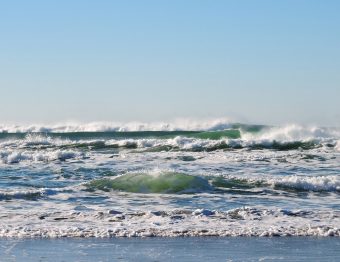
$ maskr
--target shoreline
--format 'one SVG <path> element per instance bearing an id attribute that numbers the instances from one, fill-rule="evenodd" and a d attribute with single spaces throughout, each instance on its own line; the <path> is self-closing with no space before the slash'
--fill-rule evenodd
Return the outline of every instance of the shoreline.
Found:
<path id="1" fill-rule="evenodd" d="M 223 237 L 188 237 L 166 238 L 161 237 L 145 238 L 119 238 L 115 237 L 106 239 L 92 238 L 27 239 L 6 239 L 0 238 L 0 254 L 2 254 L 2 261 L 91 261 L 95 260 L 100 261 L 200 261 L 209 259 L 211 261 L 272 261 L 276 260 L 291 261 L 337 261 L 340 254 L 340 238 L 324 237 Z"/>

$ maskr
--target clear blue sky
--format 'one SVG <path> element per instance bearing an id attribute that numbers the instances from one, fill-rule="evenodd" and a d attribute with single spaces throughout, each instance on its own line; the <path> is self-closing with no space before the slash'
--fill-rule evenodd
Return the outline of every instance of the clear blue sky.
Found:
<path id="1" fill-rule="evenodd" d="M 93 121 L 154 121 L 167 120 L 180 117 L 209 118 L 229 116 L 248 122 L 277 124 L 289 122 L 340 125 L 340 1 L 287 0 L 283 1 L 200 1 L 196 0 L 114 1 L 59 0 L 53 1 L 20 1 L 13 0 L 0 2 L 0 122 L 58 122 L 66 120 Z"/>

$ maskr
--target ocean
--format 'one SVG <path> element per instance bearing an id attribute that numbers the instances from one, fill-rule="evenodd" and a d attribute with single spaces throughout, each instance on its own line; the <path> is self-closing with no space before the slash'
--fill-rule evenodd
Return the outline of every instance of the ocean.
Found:
<path id="1" fill-rule="evenodd" d="M 122 237 L 195 237 L 255 236 L 268 237 L 275 236 L 340 237 L 340 127 L 308 127 L 297 125 L 271 126 L 230 123 L 221 121 L 209 122 L 200 121 L 195 123 L 149 124 L 130 123 L 126 124 L 95 123 L 84 125 L 69 124 L 45 126 L 41 125 L 0 125 L 0 238 L 28 238 L 92 237 L 99 238 Z"/>

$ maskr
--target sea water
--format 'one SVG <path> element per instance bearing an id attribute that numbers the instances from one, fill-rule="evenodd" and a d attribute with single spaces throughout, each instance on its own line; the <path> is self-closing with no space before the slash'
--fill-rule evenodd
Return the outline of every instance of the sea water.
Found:
<path id="1" fill-rule="evenodd" d="M 180 261 L 217 261 L 236 262 L 269 261 L 314 261 L 318 262 L 322 261 L 335 262 L 339 261 L 340 238 L 326 237 L 321 238 L 307 237 L 294 237 L 272 238 L 246 237 L 218 238 L 220 237 L 204 237 L 186 238 L 182 237 L 174 238 L 156 238 L 85 238 L 31 239 L 0 239 L 0 245 L 1 261 L 21 261 L 25 262 L 48 261 L 73 261 L 86 262 L 99 261 L 103 262 L 108 261 L 131 261 L 135 262 Z"/>
<path id="2" fill-rule="evenodd" d="M 143 124 L 135 123 L 123 124 L 97 123 L 85 125 L 62 125 L 0 126 L 0 237 L 12 238 L 105 237 L 140 237 L 157 236 L 168 237 L 191 236 L 340 236 L 340 128 L 304 127 L 296 125 L 278 126 L 250 125 L 219 122 L 208 123 L 199 122 L 180 124 Z"/>

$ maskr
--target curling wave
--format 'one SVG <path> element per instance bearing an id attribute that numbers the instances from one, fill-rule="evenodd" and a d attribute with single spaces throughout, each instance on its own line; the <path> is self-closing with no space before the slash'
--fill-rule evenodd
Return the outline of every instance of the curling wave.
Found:
<path id="1" fill-rule="evenodd" d="M 210 185 L 209 185 L 208 181 L 202 178 L 195 176 L 172 172 L 152 172 L 148 173 L 130 173 L 116 177 L 112 179 L 101 179 L 93 181 L 87 184 L 87 188 L 91 190 L 96 189 L 105 190 L 118 190 L 127 192 L 140 193 L 193 193 L 212 190 Z"/>
<path id="2" fill-rule="evenodd" d="M 201 175 L 199 176 L 169 171 L 152 170 L 154 171 L 146 171 L 129 173 L 111 178 L 103 178 L 91 181 L 85 184 L 88 190 L 99 190 L 108 191 L 113 190 L 136 193 L 169 193 L 173 194 L 190 193 L 215 192 L 221 189 L 235 189 L 250 190 L 256 188 L 268 188 L 276 190 L 301 191 L 328 192 L 340 192 L 340 177 L 335 175 L 323 176 L 299 176 L 295 175 L 271 177 L 267 176 L 260 177 L 224 175 Z"/>

